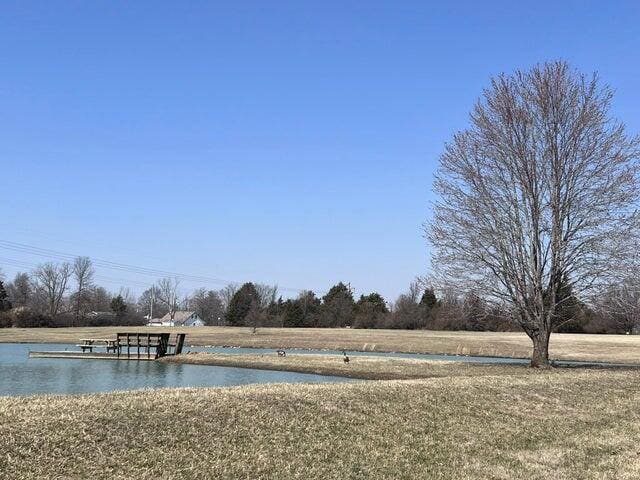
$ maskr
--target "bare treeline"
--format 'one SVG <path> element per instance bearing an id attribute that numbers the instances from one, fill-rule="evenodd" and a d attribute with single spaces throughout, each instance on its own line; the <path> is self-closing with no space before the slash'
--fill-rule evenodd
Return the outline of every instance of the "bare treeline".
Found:
<path id="1" fill-rule="evenodd" d="M 434 330 L 507 331 L 521 330 L 513 321 L 509 311 L 501 309 L 475 294 L 464 294 L 451 290 L 442 291 L 438 297 L 433 289 L 418 281 L 412 283 L 407 291 L 390 303 L 377 293 L 355 297 L 348 284 L 338 283 L 320 298 L 313 291 L 303 291 L 293 298 L 283 299 L 276 286 L 260 284 L 229 285 L 219 290 L 200 288 L 186 294 L 176 278 L 163 278 L 136 298 L 126 288 L 112 293 L 94 283 L 94 271 L 90 260 L 84 257 L 70 265 L 46 264 L 29 273 L 20 273 L 4 284 L 0 280 L 0 327 L 143 325 L 151 319 L 174 315 L 177 310 L 195 311 L 207 325 L 218 326 L 337 328 L 429 329 Z M 576 297 L 568 284 L 560 290 L 564 300 L 558 314 L 563 323 L 555 331 L 595 333 L 631 333 L 637 325 L 640 314 L 640 290 L 635 282 L 626 281 L 619 287 L 609 289 L 589 305 Z"/>

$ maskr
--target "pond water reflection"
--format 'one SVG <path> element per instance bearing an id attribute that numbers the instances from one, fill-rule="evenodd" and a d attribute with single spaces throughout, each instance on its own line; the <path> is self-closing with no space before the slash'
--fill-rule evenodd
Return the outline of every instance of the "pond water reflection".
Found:
<path id="1" fill-rule="evenodd" d="M 150 388 L 224 386 L 233 386 L 260 383 L 315 383 L 352 381 L 344 378 L 287 372 L 193 365 L 170 364 L 150 361 L 124 361 L 104 360 L 28 358 L 29 350 L 47 351 L 56 350 L 76 350 L 76 346 L 60 344 L 0 344 L 0 395 L 65 394 L 91 393 Z"/>

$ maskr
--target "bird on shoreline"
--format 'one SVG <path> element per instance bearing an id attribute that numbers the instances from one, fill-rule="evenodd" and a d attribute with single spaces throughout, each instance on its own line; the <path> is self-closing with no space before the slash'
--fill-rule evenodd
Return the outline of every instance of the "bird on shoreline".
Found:
<path id="1" fill-rule="evenodd" d="M 344 363 L 349 363 L 350 360 L 345 351 L 343 349 L 343 359 Z"/>

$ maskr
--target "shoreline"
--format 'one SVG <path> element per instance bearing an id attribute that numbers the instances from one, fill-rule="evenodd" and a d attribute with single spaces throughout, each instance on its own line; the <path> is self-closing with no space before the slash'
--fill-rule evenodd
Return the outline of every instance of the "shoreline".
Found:
<path id="1" fill-rule="evenodd" d="M 182 364 L 225 367 L 262 370 L 291 372 L 363 380 L 406 380 L 426 378 L 432 378 L 436 375 L 425 372 L 421 373 L 416 370 L 417 362 L 425 362 L 422 366 L 426 367 L 434 363 L 426 360 L 399 359 L 386 357 L 379 359 L 372 357 L 357 357 L 346 365 L 340 356 L 317 355 L 313 354 L 289 354 L 285 357 L 265 354 L 258 355 L 248 354 L 225 354 L 200 352 L 177 355 L 156 359 L 160 362 L 170 364 Z M 394 366 L 396 371 L 384 367 Z"/>
<path id="2" fill-rule="evenodd" d="M 340 329 L 274 328 L 259 328 L 257 333 L 252 333 L 252 329 L 243 327 L 172 327 L 166 331 L 187 334 L 186 344 L 196 346 L 216 345 L 243 348 L 321 350 L 327 350 L 368 353 L 390 353 L 508 358 L 527 359 L 531 356 L 531 341 L 522 333 L 436 331 L 430 330 L 386 330 Z M 640 335 L 553 334 L 551 341 L 550 355 L 556 361 L 570 361 L 601 362 L 640 365 Z M 148 333 L 151 327 L 66 327 L 62 328 L 16 328 L 0 329 L 0 343 L 31 343 L 74 344 L 81 338 L 94 338 L 115 337 L 116 333 L 124 331 Z"/>
<path id="3" fill-rule="evenodd" d="M 484 375 L 525 375 L 539 370 L 529 368 L 529 364 L 488 363 L 419 359 L 410 359 L 398 357 L 353 356 L 347 364 L 340 355 L 302 354 L 289 354 L 283 358 L 274 353 L 256 354 L 232 354 L 201 352 L 193 352 L 174 356 L 165 357 L 155 360 L 163 363 L 226 367 L 301 373 L 374 381 L 385 380 L 407 380 Z M 586 370 L 600 370 L 637 371 L 640 367 L 635 365 L 608 365 L 587 364 L 583 365 L 557 365 L 549 371 Z"/>

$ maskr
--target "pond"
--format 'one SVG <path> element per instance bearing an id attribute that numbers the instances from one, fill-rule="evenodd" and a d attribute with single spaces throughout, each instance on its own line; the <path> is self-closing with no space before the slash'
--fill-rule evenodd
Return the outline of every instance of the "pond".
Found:
<path id="1" fill-rule="evenodd" d="M 41 394 L 81 394 L 152 388 L 231 386 L 264 383 L 321 383 L 353 381 L 345 378 L 288 372 L 194 365 L 170 364 L 150 361 L 131 361 L 28 358 L 29 350 L 49 351 L 56 350 L 76 350 L 76 346 L 61 344 L 0 344 L 0 396 L 11 396 Z"/>
<path id="2" fill-rule="evenodd" d="M 234 386 L 261 383 L 321 383 L 354 381 L 346 378 L 289 372 L 195 365 L 169 364 L 160 362 L 69 359 L 28 358 L 29 350 L 43 351 L 60 350 L 77 351 L 76 345 L 58 344 L 0 344 L 0 396 L 43 394 L 69 394 L 92 393 L 151 388 Z M 349 356 L 356 357 L 361 355 L 481 363 L 528 364 L 530 360 L 500 357 L 483 357 L 425 354 L 369 352 L 358 352 L 348 351 Z M 193 347 L 186 347 L 185 351 L 201 351 L 230 354 L 264 354 L 273 353 L 274 349 L 222 347 Z M 342 356 L 342 351 L 295 349 L 289 349 L 290 354 L 317 354 Z M 590 366 L 619 366 L 623 365 L 593 362 L 559 361 L 555 365 Z"/>

